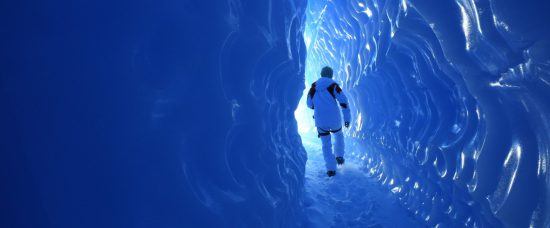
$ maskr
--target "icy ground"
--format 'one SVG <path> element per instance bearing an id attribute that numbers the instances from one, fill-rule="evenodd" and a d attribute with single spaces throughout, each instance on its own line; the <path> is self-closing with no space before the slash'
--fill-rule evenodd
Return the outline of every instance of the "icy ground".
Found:
<path id="1" fill-rule="evenodd" d="M 308 160 L 306 166 L 306 181 L 305 185 L 306 193 L 306 212 L 308 216 L 310 227 L 406 227 L 410 228 L 419 227 L 423 227 L 420 223 L 414 220 L 404 208 L 400 207 L 396 199 L 391 195 L 389 191 L 386 191 L 364 172 L 361 169 L 359 159 L 352 158 L 352 151 L 347 150 L 346 159 L 346 164 L 338 168 L 336 176 L 331 178 L 327 177 L 321 150 L 320 140 L 316 138 L 303 138 L 303 144 L 308 154 Z"/>

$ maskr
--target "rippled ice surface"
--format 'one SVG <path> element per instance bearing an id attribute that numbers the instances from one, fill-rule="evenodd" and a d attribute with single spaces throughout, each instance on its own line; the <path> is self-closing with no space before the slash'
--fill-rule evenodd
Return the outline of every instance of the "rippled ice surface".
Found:
<path id="1" fill-rule="evenodd" d="M 0 2 L 0 193 L 1 227 L 226 227 L 301 227 L 311 217 L 311 225 L 389 225 L 388 212 L 405 219 L 409 214 L 423 225 L 445 227 L 550 227 L 550 0 L 191 0 L 45 1 L 21 0 Z M 347 134 L 349 149 L 364 159 L 345 167 L 341 176 L 327 181 L 311 155 L 306 174 L 306 153 L 298 135 L 314 135 L 309 111 L 299 102 L 303 90 L 314 81 L 323 65 L 331 65 L 350 101 L 354 120 Z"/>
<path id="2" fill-rule="evenodd" d="M 328 64 L 335 69 L 336 80 L 340 82 L 350 98 L 353 119 L 352 128 L 346 136 L 353 139 L 353 148 L 365 158 L 366 171 L 397 198 L 415 217 L 431 226 L 479 226 L 546 227 L 550 226 L 550 181 L 549 167 L 550 145 L 550 38 L 550 5 L 549 1 L 480 0 L 430 1 L 408 0 L 345 0 L 323 1 L 308 1 L 304 36 L 307 52 L 305 79 L 308 86 L 319 77 L 319 69 Z M 297 119 L 302 132 L 312 131 L 306 123 L 310 111 L 298 108 Z"/>

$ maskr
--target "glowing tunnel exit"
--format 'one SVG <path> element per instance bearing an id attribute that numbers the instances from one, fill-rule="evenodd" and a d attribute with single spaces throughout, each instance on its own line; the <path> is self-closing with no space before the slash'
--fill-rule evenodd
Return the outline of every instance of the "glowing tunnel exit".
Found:
<path id="1" fill-rule="evenodd" d="M 319 55 L 323 51 L 317 50 L 320 48 L 317 44 L 317 36 L 321 22 L 327 6 L 323 4 L 323 9 L 316 9 L 315 5 L 320 5 L 309 2 L 307 10 L 308 11 L 303 34 L 305 45 L 306 45 L 307 55 L 305 66 L 305 76 L 304 81 L 305 85 L 303 93 L 298 106 L 295 112 L 295 116 L 298 126 L 298 131 L 304 143 L 320 144 L 320 141 L 318 140 L 313 117 L 313 111 L 307 107 L 306 103 L 308 91 L 312 83 L 316 81 L 320 76 L 320 72 L 323 67 L 331 65 L 330 60 Z"/>

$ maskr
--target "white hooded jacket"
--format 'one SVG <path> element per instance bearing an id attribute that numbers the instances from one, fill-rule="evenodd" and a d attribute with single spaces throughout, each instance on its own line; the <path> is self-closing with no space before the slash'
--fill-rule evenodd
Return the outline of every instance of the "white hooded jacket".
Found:
<path id="1" fill-rule="evenodd" d="M 341 108 L 344 119 L 344 122 L 350 122 L 350 112 L 347 98 L 338 84 L 330 78 L 322 77 L 312 84 L 307 97 L 307 106 L 314 110 L 314 115 L 316 127 L 320 128 L 326 131 L 329 130 L 339 130 L 342 126 L 342 118 L 340 112 Z"/>

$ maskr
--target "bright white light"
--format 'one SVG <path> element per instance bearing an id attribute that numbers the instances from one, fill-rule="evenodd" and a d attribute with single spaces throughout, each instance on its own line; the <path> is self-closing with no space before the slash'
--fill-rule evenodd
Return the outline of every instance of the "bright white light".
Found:
<path id="1" fill-rule="evenodd" d="M 364 11 L 362 12 L 366 13 L 369 18 L 372 17 L 372 10 L 371 12 L 370 8 L 366 7 Z"/>
<path id="2" fill-rule="evenodd" d="M 462 28 L 465 36 L 466 42 L 466 50 L 470 50 L 471 44 L 470 38 L 471 30 L 471 25 L 470 18 L 466 11 L 466 10 L 463 6 L 459 4 L 460 9 L 461 13 L 462 21 Z"/>
<path id="3" fill-rule="evenodd" d="M 357 131 L 360 131 L 362 128 L 363 122 L 362 118 L 362 114 L 360 113 L 358 113 L 356 122 L 357 126 L 356 125 Z"/>
<path id="4" fill-rule="evenodd" d="M 304 95 L 300 101 L 298 106 L 294 113 L 297 123 L 298 127 L 298 131 L 300 135 L 304 135 L 309 133 L 313 131 L 314 125 L 313 116 L 313 112 L 307 108 L 305 100 L 307 95 L 307 91 L 304 91 Z M 306 90 L 308 89 L 307 87 Z"/>
<path id="5" fill-rule="evenodd" d="M 316 23 L 309 23 L 305 25 L 304 40 L 306 43 L 306 47 L 308 54 L 306 61 L 305 74 L 305 88 L 297 108 L 294 113 L 298 128 L 298 132 L 301 136 L 303 141 L 312 141 L 312 143 L 320 143 L 320 140 L 310 140 L 317 138 L 313 116 L 313 110 L 309 109 L 306 104 L 307 94 L 312 83 L 317 79 L 318 71 L 321 67 L 321 63 L 319 62 L 317 57 L 314 53 L 319 52 L 314 49 L 318 47 L 317 32 L 318 28 Z"/>
<path id="6" fill-rule="evenodd" d="M 391 189 L 391 190 L 394 194 L 399 193 L 401 192 L 401 188 L 399 187 L 395 187 Z"/>

